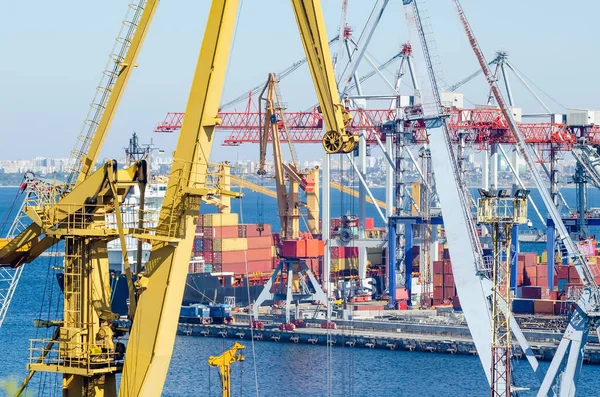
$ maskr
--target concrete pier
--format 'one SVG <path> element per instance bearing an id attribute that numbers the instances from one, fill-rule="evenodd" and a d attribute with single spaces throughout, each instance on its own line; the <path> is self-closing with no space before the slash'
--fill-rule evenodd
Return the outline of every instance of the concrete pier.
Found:
<path id="1" fill-rule="evenodd" d="M 299 343 L 317 345 L 328 345 L 353 348 L 371 348 L 406 351 L 414 351 L 447 354 L 478 355 L 467 328 L 441 326 L 443 334 L 422 332 L 428 330 L 413 328 L 412 332 L 407 332 L 405 324 L 388 324 L 397 328 L 367 330 L 338 323 L 338 329 L 332 330 L 322 329 L 318 323 L 309 323 L 306 328 L 298 328 L 294 331 L 280 331 L 276 325 L 266 325 L 264 330 L 252 329 L 246 324 L 220 325 L 179 324 L 178 333 L 182 335 L 226 338 L 244 340 L 268 341 L 278 343 Z M 540 361 L 551 361 L 562 334 L 547 332 L 531 331 L 529 335 L 533 352 Z M 597 338 L 586 345 L 584 364 L 600 364 L 600 348 Z M 514 358 L 524 358 L 520 346 L 514 346 Z"/>

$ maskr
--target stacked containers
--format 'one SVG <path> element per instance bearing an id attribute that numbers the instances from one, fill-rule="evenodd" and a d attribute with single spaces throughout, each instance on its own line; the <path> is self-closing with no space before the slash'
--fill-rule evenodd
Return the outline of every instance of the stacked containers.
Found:
<path id="1" fill-rule="evenodd" d="M 456 289 L 448 250 L 444 248 L 443 255 L 443 261 L 433 261 L 433 304 L 438 305 L 443 304 L 444 301 L 454 301 L 456 296 Z"/>
<path id="2" fill-rule="evenodd" d="M 331 247 L 331 271 L 335 273 L 339 273 L 341 276 L 350 274 L 354 270 L 358 269 L 358 247 Z"/>

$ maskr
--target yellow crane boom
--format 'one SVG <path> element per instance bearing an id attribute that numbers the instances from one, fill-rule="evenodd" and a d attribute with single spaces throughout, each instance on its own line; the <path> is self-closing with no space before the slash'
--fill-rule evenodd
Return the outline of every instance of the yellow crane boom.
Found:
<path id="1" fill-rule="evenodd" d="M 192 246 L 201 197 L 206 194 L 204 186 L 214 133 L 214 128 L 220 121 L 217 117 L 233 33 L 238 5 L 238 0 L 213 0 L 210 10 L 203 41 L 186 111 L 186 117 L 182 126 L 152 250 L 146 269 L 146 275 L 139 280 L 140 295 L 135 319 L 132 326 L 120 388 L 122 395 L 131 396 L 157 396 L 161 394 L 173 349 L 179 310 L 183 295 L 187 270 L 181 263 L 187 263 Z M 349 137 L 345 130 L 348 117 L 339 99 L 319 0 L 293 0 L 292 3 L 313 79 L 329 135 L 335 135 L 337 146 L 324 146 L 330 152 L 348 152 L 353 150 L 357 140 Z"/>
<path id="2" fill-rule="evenodd" d="M 231 397 L 231 364 L 240 361 L 244 361 L 245 357 L 239 351 L 246 348 L 238 342 L 235 342 L 231 348 L 218 356 L 210 356 L 208 360 L 208 365 L 219 368 L 219 375 L 223 393 L 223 397 Z"/>

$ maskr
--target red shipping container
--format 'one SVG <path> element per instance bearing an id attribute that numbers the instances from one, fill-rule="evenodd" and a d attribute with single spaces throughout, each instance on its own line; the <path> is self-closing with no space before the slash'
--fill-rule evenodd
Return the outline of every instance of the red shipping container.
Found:
<path id="1" fill-rule="evenodd" d="M 259 261 L 248 261 L 248 272 L 251 273 L 264 273 L 271 272 L 271 261 L 269 260 L 263 260 Z"/>
<path id="2" fill-rule="evenodd" d="M 433 299 L 436 300 L 443 300 L 443 296 L 444 292 L 443 287 L 435 287 L 434 285 L 433 292 Z"/>
<path id="3" fill-rule="evenodd" d="M 213 251 L 207 250 L 206 249 L 202 252 L 202 256 L 204 257 L 206 263 L 212 263 L 213 257 Z"/>
<path id="4" fill-rule="evenodd" d="M 568 266 L 569 270 L 568 278 L 571 280 L 572 279 L 579 279 L 579 275 L 575 266 Z"/>
<path id="5" fill-rule="evenodd" d="M 213 239 L 234 238 L 238 238 L 238 226 L 216 226 L 214 227 L 203 227 L 204 239 Z"/>
<path id="6" fill-rule="evenodd" d="M 529 279 L 536 279 L 538 275 L 537 270 L 538 272 L 538 267 L 536 266 L 526 266 L 525 269 L 525 273 Z"/>
<path id="7" fill-rule="evenodd" d="M 324 254 L 324 243 L 322 240 L 312 239 L 305 239 L 307 240 L 303 240 L 305 244 L 306 248 L 306 257 L 316 258 L 317 257 L 322 257 Z"/>
<path id="8" fill-rule="evenodd" d="M 452 274 L 452 268 L 451 263 L 448 259 L 447 262 L 445 259 L 444 264 L 444 274 Z"/>
<path id="9" fill-rule="evenodd" d="M 548 287 L 548 280 L 547 276 L 538 276 L 537 281 L 537 285 L 541 287 Z"/>
<path id="10" fill-rule="evenodd" d="M 447 274 L 445 275 L 444 276 L 444 285 L 445 287 L 454 286 L 454 279 L 452 274 Z"/>
<path id="11" fill-rule="evenodd" d="M 443 274 L 444 270 L 444 265 L 443 261 L 434 261 L 433 264 L 433 273 L 436 274 Z"/>
<path id="12" fill-rule="evenodd" d="M 520 298 L 527 299 L 541 299 L 541 288 L 536 286 L 528 286 L 526 287 L 522 287 L 521 289 L 521 293 Z"/>
<path id="13" fill-rule="evenodd" d="M 329 248 L 331 249 L 331 259 L 337 259 L 342 257 L 344 251 L 344 247 L 340 247 L 337 246 Z"/>
<path id="14" fill-rule="evenodd" d="M 525 266 L 532 266 L 537 264 L 537 253 L 533 252 L 526 252 L 528 253 L 523 253 L 524 257 Z"/>
<path id="15" fill-rule="evenodd" d="M 306 257 L 306 245 L 302 241 L 296 240 L 285 240 L 281 242 L 281 250 L 282 256 L 287 258 L 291 258 Z"/>
<path id="16" fill-rule="evenodd" d="M 344 247 L 343 254 L 344 256 L 342 257 L 347 258 L 357 258 L 358 256 L 358 248 L 356 247 Z"/>
<path id="17" fill-rule="evenodd" d="M 272 252 L 270 247 L 268 248 L 250 249 L 246 251 L 246 260 L 251 261 L 256 261 L 263 260 L 270 261 L 272 256 Z"/>
<path id="18" fill-rule="evenodd" d="M 236 237 L 243 238 L 247 237 L 246 230 L 247 225 L 238 225 L 238 236 Z"/>
<path id="19" fill-rule="evenodd" d="M 550 300 L 534 300 L 534 314 L 547 314 L 552 315 L 554 314 L 554 310 L 555 302 Z"/>
<path id="20" fill-rule="evenodd" d="M 197 228 L 202 228 L 204 224 L 204 218 L 202 214 L 199 214 L 197 221 Z"/>
<path id="21" fill-rule="evenodd" d="M 215 265 L 220 265 L 222 262 L 222 252 L 217 252 L 216 250 L 213 254 L 212 263 Z"/>
<path id="22" fill-rule="evenodd" d="M 524 284 L 524 275 L 522 274 L 517 274 L 517 286 L 523 286 Z"/>
<path id="23" fill-rule="evenodd" d="M 221 267 L 221 271 L 224 272 L 232 272 L 236 274 L 246 274 L 246 263 L 244 262 L 242 263 L 231 263 L 220 265 Z"/>
<path id="24" fill-rule="evenodd" d="M 227 251 L 223 252 L 219 252 L 219 255 L 221 259 L 221 263 L 224 264 L 231 263 L 244 262 L 246 259 L 246 251 Z"/>
<path id="25" fill-rule="evenodd" d="M 248 249 L 270 248 L 272 246 L 273 242 L 272 237 L 270 236 L 264 236 L 260 237 L 248 237 L 247 239 L 248 245 Z"/>
<path id="26" fill-rule="evenodd" d="M 433 277 L 433 283 L 434 287 L 443 287 L 444 279 L 444 278 L 443 274 L 434 274 Z"/>
<path id="27" fill-rule="evenodd" d="M 569 266 L 563 265 L 557 265 L 555 275 L 558 276 L 554 278 L 556 279 L 568 279 L 569 277 Z"/>
<path id="28" fill-rule="evenodd" d="M 456 296 L 456 291 L 454 286 L 445 286 L 444 289 L 444 299 L 449 299 L 455 296 Z"/>
<path id="29" fill-rule="evenodd" d="M 557 300 L 559 300 L 559 295 L 560 293 L 556 291 L 550 291 L 549 293 L 549 297 L 548 299 L 556 301 Z"/>
<path id="30" fill-rule="evenodd" d="M 374 229 L 374 218 L 365 218 L 365 228 L 366 230 L 370 230 Z"/>
<path id="31" fill-rule="evenodd" d="M 541 264 L 537 265 L 537 274 L 538 278 L 541 277 L 548 277 L 548 268 L 547 264 Z"/>

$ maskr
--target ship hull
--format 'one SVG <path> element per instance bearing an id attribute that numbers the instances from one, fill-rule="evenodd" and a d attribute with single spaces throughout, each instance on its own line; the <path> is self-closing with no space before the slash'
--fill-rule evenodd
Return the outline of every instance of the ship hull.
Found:
<path id="1" fill-rule="evenodd" d="M 235 297 L 235 302 L 236 306 L 246 306 L 257 299 L 264 286 L 262 285 L 253 285 L 246 287 L 247 279 L 244 278 L 243 284 L 234 286 L 222 284 L 220 277 L 207 273 L 197 273 L 193 274 L 188 274 L 184 292 L 183 305 L 188 305 L 194 303 L 210 304 L 213 303 L 225 303 L 225 297 Z M 122 315 L 127 315 L 128 311 L 127 301 L 129 297 L 126 278 L 125 275 L 119 272 L 111 272 L 111 288 L 112 292 L 111 301 L 111 310 L 115 313 Z M 57 273 L 57 280 L 62 292 L 64 285 L 64 277 L 63 273 Z M 230 276 L 224 279 L 230 279 Z"/>

